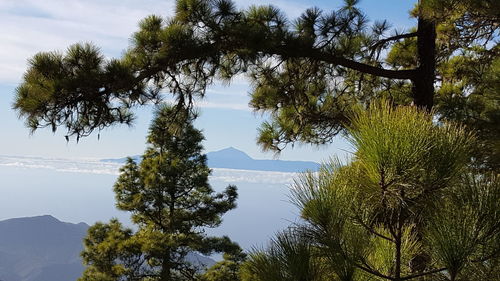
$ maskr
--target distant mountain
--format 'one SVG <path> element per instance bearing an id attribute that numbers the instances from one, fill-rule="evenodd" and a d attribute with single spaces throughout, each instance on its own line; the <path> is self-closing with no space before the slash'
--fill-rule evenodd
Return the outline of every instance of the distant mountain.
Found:
<path id="1" fill-rule="evenodd" d="M 290 172 L 303 172 L 308 170 L 313 171 L 318 171 L 320 164 L 310 161 L 295 161 L 273 160 L 261 160 L 253 159 L 244 152 L 232 147 L 231 147 L 217 151 L 207 153 L 208 165 L 211 168 L 225 168 L 229 169 L 252 170 L 267 171 Z M 127 158 L 121 158 L 117 159 L 103 159 L 100 161 L 104 162 L 125 163 Z M 137 155 L 131 157 L 136 161 L 140 161 L 141 157 Z"/>
<path id="2" fill-rule="evenodd" d="M 9 219 L 0 222 L 0 281 L 73 281 L 80 277 L 84 269 L 80 256 L 83 246 L 82 241 L 87 232 L 89 226 L 84 223 L 75 224 L 62 222 L 51 216 L 43 216 Z M 192 253 L 186 258 L 194 263 L 199 263 L 210 266 L 216 262 L 209 258 Z"/>
<path id="3" fill-rule="evenodd" d="M 37 216 L 39 217 L 19 218 L 0 221 L 0 280 L 9 281 L 64 281 L 75 280 L 81 275 L 83 268 L 79 254 L 82 250 L 82 239 L 85 235 L 88 227 L 85 223 L 75 224 L 62 222 L 51 216 Z"/>
<path id="4" fill-rule="evenodd" d="M 258 160 L 252 158 L 242 151 L 231 147 L 221 150 L 207 153 L 208 162 L 208 166 L 212 168 L 226 168 L 230 169 L 253 170 L 268 171 L 291 172 L 303 172 L 308 170 L 317 171 L 321 165 L 317 163 L 309 161 L 295 161 L 273 160 Z"/>

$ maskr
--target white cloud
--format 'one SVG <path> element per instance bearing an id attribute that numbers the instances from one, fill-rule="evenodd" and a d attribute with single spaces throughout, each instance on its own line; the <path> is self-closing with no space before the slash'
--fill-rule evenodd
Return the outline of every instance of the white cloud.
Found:
<path id="1" fill-rule="evenodd" d="M 151 0 L 135 1 L 61 0 L 9 0 L 0 2 L 0 25 L 2 29 L 2 40 L 0 44 L 0 83 L 16 83 L 20 81 L 28 58 L 40 51 L 64 50 L 70 45 L 77 42 L 93 42 L 102 48 L 107 56 L 118 56 L 127 46 L 129 37 L 137 28 L 137 22 L 149 14 L 158 13 L 165 16 L 173 15 L 174 0 L 166 1 L 155 1 Z"/>
<path id="2" fill-rule="evenodd" d="M 212 108 L 227 109 L 238 110 L 247 111 L 251 111 L 251 107 L 250 109 L 247 103 L 234 103 L 216 102 L 212 102 L 201 100 L 203 101 L 199 101 L 195 102 L 195 105 L 202 108 Z"/>
<path id="3" fill-rule="evenodd" d="M 97 160 L 73 159 L 44 158 L 40 157 L 31 157 L 9 156 L 0 156 L 0 166 L 12 167 L 16 167 L 24 169 L 47 169 L 62 172 L 88 173 L 93 174 L 101 174 L 118 175 L 118 172 L 121 165 L 116 163 L 101 162 Z"/>
<path id="4" fill-rule="evenodd" d="M 72 173 L 95 174 L 118 175 L 122 163 L 102 162 L 96 159 L 70 159 L 16 156 L 0 156 L 0 167 L 16 167 L 20 169 L 46 169 L 59 172 Z M 231 169 L 213 168 L 210 180 L 228 183 L 251 183 L 274 184 L 288 184 L 292 183 L 297 174 L 295 173 L 279 172 L 261 171 L 241 170 Z"/>
<path id="5" fill-rule="evenodd" d="M 147 15 L 156 14 L 166 17 L 173 15 L 175 7 L 175 0 L 166 0 L 162 1 L 152 0 L 56 0 L 0 0 L 0 22 L 2 37 L 0 45 L 0 84 L 16 84 L 20 82 L 27 65 L 27 60 L 39 51 L 64 51 L 69 45 L 79 42 L 92 42 L 101 47 L 105 55 L 109 57 L 119 56 L 127 47 L 131 34 L 136 31 L 138 22 Z M 241 96 L 247 95 L 249 81 L 240 75 L 233 78 L 229 87 L 216 87 L 215 92 Z M 231 102 L 215 100 L 200 102 L 202 107 L 248 110 L 247 100 L 241 98 L 239 102 Z M 272 3 L 282 8 L 284 12 L 293 18 L 297 16 L 304 10 L 306 6 L 293 2 L 279 0 Z M 247 1 L 237 0 L 236 3 L 239 8 L 245 8 L 252 4 L 267 5 L 272 1 L 258 0 Z"/>
<path id="6" fill-rule="evenodd" d="M 278 184 L 291 184 L 298 173 L 276 172 L 264 171 L 242 170 L 215 168 L 214 167 L 211 179 L 213 180 L 220 181 L 228 183 L 255 183 Z"/>

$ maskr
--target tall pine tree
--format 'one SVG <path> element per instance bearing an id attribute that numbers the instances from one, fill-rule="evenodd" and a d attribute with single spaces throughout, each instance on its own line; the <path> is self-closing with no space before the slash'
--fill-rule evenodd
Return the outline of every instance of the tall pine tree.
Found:
<path id="1" fill-rule="evenodd" d="M 185 108 L 163 106 L 157 112 L 149 131 L 147 142 L 148 146 L 139 164 L 129 158 L 127 162 L 121 169 L 120 175 L 114 187 L 117 208 L 131 213 L 132 222 L 138 227 L 136 231 L 124 228 L 116 219 L 107 224 L 99 223 L 91 227 L 84 241 L 85 248 L 81 255 L 87 267 L 80 280 L 160 280 L 164 281 L 193 280 L 201 268 L 187 259 L 189 253 L 238 252 L 240 248 L 227 237 L 208 237 L 203 229 L 217 227 L 221 222 L 221 215 L 236 207 L 235 201 L 237 197 L 236 186 L 228 186 L 224 192 L 215 194 L 208 182 L 210 171 L 206 164 L 206 156 L 202 154 L 203 134 L 192 126 L 193 118 Z"/>

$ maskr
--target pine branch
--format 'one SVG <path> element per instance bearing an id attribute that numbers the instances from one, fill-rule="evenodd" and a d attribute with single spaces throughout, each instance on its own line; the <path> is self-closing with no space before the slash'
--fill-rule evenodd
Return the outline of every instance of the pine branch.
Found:
<path id="1" fill-rule="evenodd" d="M 374 269 L 364 262 L 363 261 L 364 265 L 362 265 L 357 263 L 353 264 L 360 269 L 368 273 L 384 279 L 391 280 L 395 280 L 395 278 L 390 276 L 385 275 Z"/>
<path id="2" fill-rule="evenodd" d="M 418 36 L 418 32 L 413 32 L 409 33 L 401 34 L 382 39 L 378 41 L 369 48 L 371 49 L 375 49 L 379 48 L 389 42 L 407 38 L 410 38 Z"/>
<path id="3" fill-rule="evenodd" d="M 404 281 L 402 280 L 408 280 L 419 277 L 423 276 L 440 272 L 445 270 L 448 268 L 443 268 L 436 269 L 425 272 L 420 273 L 412 275 L 406 276 L 407 277 L 402 277 L 398 280 Z"/>
<path id="4" fill-rule="evenodd" d="M 356 216 L 355 218 L 358 223 L 362 226 L 369 232 L 383 239 L 393 242 L 395 242 L 394 239 L 393 239 L 382 234 L 376 231 L 371 227 L 366 224 L 359 216 Z"/>
<path id="5" fill-rule="evenodd" d="M 354 70 L 364 73 L 386 78 L 395 79 L 408 79 L 412 80 L 416 78 L 417 74 L 417 69 L 405 70 L 394 70 L 386 69 L 362 63 L 343 57 L 332 54 L 320 49 L 314 48 L 302 49 L 294 50 L 288 46 L 284 46 L 270 52 L 270 54 L 274 54 L 289 58 L 311 58 L 311 59 L 345 67 Z"/>

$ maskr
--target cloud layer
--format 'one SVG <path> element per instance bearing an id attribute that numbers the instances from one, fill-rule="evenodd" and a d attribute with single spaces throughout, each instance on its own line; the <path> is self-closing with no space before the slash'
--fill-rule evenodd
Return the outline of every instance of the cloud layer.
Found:
<path id="1" fill-rule="evenodd" d="M 81 173 L 94 174 L 115 175 L 119 175 L 119 168 L 123 164 L 107 162 L 102 162 L 98 160 L 76 159 L 66 159 L 50 158 L 34 157 L 12 156 L 0 156 L 0 167 L 16 167 L 22 169 L 46 169 L 60 172 Z M 213 181 L 229 183 L 254 183 L 277 184 L 291 184 L 297 173 L 257 171 L 213 168 L 210 178 Z"/>

